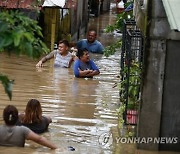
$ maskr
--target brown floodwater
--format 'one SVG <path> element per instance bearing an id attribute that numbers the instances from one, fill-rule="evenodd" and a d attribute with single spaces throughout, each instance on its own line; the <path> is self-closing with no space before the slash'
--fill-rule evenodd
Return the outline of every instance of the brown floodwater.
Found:
<path id="1" fill-rule="evenodd" d="M 39 153 L 54 154 L 58 153 L 97 154 L 109 154 L 113 153 L 118 154 L 159 154 L 158 152 L 142 151 L 136 150 L 135 145 L 129 144 L 124 144 L 122 145 L 112 142 L 112 138 L 111 134 L 117 134 L 117 126 L 118 122 L 117 117 L 116 110 L 119 106 L 119 91 L 116 85 L 119 81 L 120 59 L 120 54 L 118 51 L 116 54 L 107 58 L 102 55 L 91 54 L 91 58 L 93 59 L 100 69 L 100 75 L 96 76 L 92 79 L 79 79 L 74 77 L 72 69 L 56 68 L 53 67 L 53 60 L 46 62 L 44 67 L 37 69 L 35 66 L 38 60 L 34 60 L 24 56 L 19 56 L 13 55 L 9 56 L 6 54 L 0 54 L 0 72 L 15 80 L 15 84 L 13 86 L 13 94 L 12 101 L 9 100 L 1 84 L 0 85 L 0 124 L 3 124 L 2 113 L 5 106 L 9 104 L 15 105 L 18 108 L 19 112 L 23 112 L 29 99 L 33 98 L 38 99 L 41 103 L 44 115 L 50 116 L 52 118 L 52 122 L 49 126 L 49 131 L 43 134 L 41 134 L 60 148 L 57 150 L 51 150 L 27 140 L 25 148 L 10 147 L 0 147 L 0 153 L 3 154 L 11 153 L 16 154 Z M 109 24 L 114 23 L 116 16 L 112 10 L 108 13 L 106 13 L 97 18 L 91 18 L 90 21 L 89 26 L 95 28 L 98 34 L 98 38 L 105 46 L 109 45 L 121 37 L 111 34 L 104 33 L 104 28 Z M 73 146 L 76 150 L 72 152 L 67 150 L 67 146 Z M 104 144 L 104 138 L 108 133 L 109 137 L 107 144 Z M 172 154 L 172 152 L 162 152 L 168 154 Z"/>
<path id="2" fill-rule="evenodd" d="M 0 85 L 0 124 L 3 124 L 2 113 L 5 106 L 9 104 L 13 104 L 18 108 L 19 112 L 23 112 L 29 99 L 33 98 L 38 99 L 41 103 L 44 115 L 50 116 L 52 118 L 52 122 L 49 127 L 49 131 L 43 134 L 42 135 L 50 140 L 57 145 L 60 149 L 54 151 L 36 144 L 30 141 L 26 142 L 25 148 L 14 148 L 0 147 L 0 153 L 70 153 L 66 150 L 68 146 L 72 146 L 76 149 L 74 153 L 87 153 L 91 154 L 98 153 L 112 153 L 112 147 L 105 147 L 100 143 L 99 138 L 102 133 L 111 131 L 111 129 L 117 127 L 117 119 L 116 110 L 119 105 L 119 93 L 118 88 L 113 86 L 119 81 L 119 53 L 116 54 L 107 58 L 101 55 L 90 55 L 100 69 L 101 74 L 91 79 L 79 79 L 74 77 L 72 69 L 56 68 L 53 67 L 53 60 L 46 62 L 44 67 L 37 69 L 35 66 L 38 60 L 34 60 L 24 56 L 19 56 L 13 55 L 9 56 L 6 54 L 0 54 L 0 72 L 15 80 L 15 84 L 13 86 L 13 94 L 12 101 L 10 101 L 4 91 L 2 85 Z M 93 25 L 98 25 L 97 29 L 102 28 L 98 32 L 99 39 L 103 35 L 104 35 L 101 41 L 105 46 L 114 39 L 113 35 L 108 35 L 104 34 L 102 29 L 108 24 L 113 22 L 114 18 L 107 13 L 100 18 L 91 18 L 90 20 Z M 103 41 L 104 36 L 107 38 Z M 110 38 L 109 42 L 106 40 Z"/>
<path id="3" fill-rule="evenodd" d="M 74 77 L 72 70 L 72 68 L 67 69 L 63 68 L 53 68 L 53 61 L 47 62 L 43 68 L 36 69 L 35 66 L 37 60 L 33 60 L 24 56 L 17 57 L 13 55 L 9 56 L 5 54 L 0 54 L 0 72 L 7 75 L 10 79 L 14 79 L 15 83 L 13 87 L 13 94 L 12 101 L 9 100 L 3 89 L 2 85 L 0 85 L 0 114 L 1 116 L 3 110 L 6 105 L 11 104 L 15 105 L 18 108 L 19 112 L 23 112 L 29 99 L 34 98 L 40 100 L 44 115 L 48 115 L 52 118 L 52 122 L 49 127 L 49 131 L 42 135 L 56 144 L 58 147 L 67 149 L 67 146 L 72 146 L 76 149 L 75 153 L 100 153 L 104 151 L 103 147 L 99 144 L 98 139 L 102 133 L 110 131 L 112 127 L 116 127 L 117 123 L 116 109 L 119 103 L 119 93 L 117 88 L 113 88 L 114 84 L 118 81 L 119 60 L 118 55 L 107 58 L 96 55 L 95 59 L 98 57 L 97 65 L 100 67 L 101 75 L 97 76 L 92 79 L 79 79 Z M 9 153 L 13 150 L 13 153 L 54 153 L 53 151 L 38 145 L 28 141 L 25 148 L 10 148 L 0 147 L 0 153 Z M 3 123 L 2 115 L 0 118 L 0 124 Z"/>

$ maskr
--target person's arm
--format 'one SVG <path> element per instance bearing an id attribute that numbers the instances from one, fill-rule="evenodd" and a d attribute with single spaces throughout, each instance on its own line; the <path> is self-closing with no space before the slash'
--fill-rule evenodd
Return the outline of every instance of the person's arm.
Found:
<path id="1" fill-rule="evenodd" d="M 54 57 L 54 55 L 56 51 L 55 50 L 53 51 L 41 59 L 36 65 L 36 67 L 42 67 L 42 64 L 46 62 L 48 60 Z"/>
<path id="2" fill-rule="evenodd" d="M 91 77 L 91 75 L 92 75 L 94 71 L 92 70 L 85 70 L 81 71 L 83 70 L 79 70 L 79 77 Z"/>
<path id="3" fill-rule="evenodd" d="M 86 77 L 87 74 L 93 71 L 91 70 L 83 70 L 83 71 L 79 68 L 80 64 L 80 63 L 79 59 L 75 61 L 73 70 L 74 72 L 75 77 Z"/>
<path id="4" fill-rule="evenodd" d="M 26 136 L 27 141 L 28 140 L 31 140 L 39 144 L 47 147 L 52 149 L 56 149 L 57 147 L 57 146 L 50 142 L 45 138 L 39 135 L 34 133 L 35 132 L 30 131 L 29 132 Z"/>
<path id="5" fill-rule="evenodd" d="M 92 76 L 96 75 L 100 74 L 100 72 L 98 68 L 95 63 L 91 60 L 89 62 L 90 64 L 92 69 L 91 72 L 90 72 L 85 76 L 88 77 L 94 77 Z"/>
<path id="6" fill-rule="evenodd" d="M 100 72 L 96 70 L 92 71 L 90 73 L 86 74 L 86 77 L 92 77 L 99 74 Z"/>
<path id="7" fill-rule="evenodd" d="M 69 62 L 69 64 L 68 68 L 70 68 L 74 60 L 73 57 L 72 57 Z"/>

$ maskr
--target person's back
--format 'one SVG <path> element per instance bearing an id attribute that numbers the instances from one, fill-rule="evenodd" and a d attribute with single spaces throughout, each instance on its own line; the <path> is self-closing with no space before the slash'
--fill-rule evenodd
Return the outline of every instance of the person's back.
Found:
<path id="1" fill-rule="evenodd" d="M 24 147 L 25 143 L 25 140 L 31 140 L 39 144 L 43 145 L 52 149 L 56 149 L 57 147 L 46 139 L 46 138 L 43 137 L 38 135 L 32 131 L 28 128 L 23 126 L 16 126 L 15 124 L 17 123 L 18 119 L 18 111 L 15 106 L 11 105 L 7 105 L 9 106 L 6 106 L 3 112 L 3 117 L 5 124 L 0 126 L 0 146 L 11 146 Z"/>
<path id="2" fill-rule="evenodd" d="M 42 116 L 42 111 L 41 106 L 39 101 L 35 99 L 30 99 L 28 102 L 26 107 L 25 114 L 21 114 L 19 115 L 19 119 L 16 125 L 21 125 L 25 126 L 29 128 L 34 132 L 39 134 L 44 132 L 47 131 L 49 125 L 52 121 L 50 117 Z"/>
<path id="3" fill-rule="evenodd" d="M 42 116 L 42 121 L 41 122 L 29 123 L 24 123 L 23 121 L 19 120 L 17 124 L 15 124 L 21 126 L 22 125 L 29 128 L 30 129 L 34 132 L 38 134 L 40 134 L 46 132 L 48 130 L 49 122 L 49 121 L 46 117 Z"/>
<path id="4" fill-rule="evenodd" d="M 30 130 L 27 128 L 23 126 L 18 126 L 10 127 L 5 125 L 1 125 L 3 126 L 0 126 L 0 146 L 13 146 L 24 147 L 26 137 Z"/>

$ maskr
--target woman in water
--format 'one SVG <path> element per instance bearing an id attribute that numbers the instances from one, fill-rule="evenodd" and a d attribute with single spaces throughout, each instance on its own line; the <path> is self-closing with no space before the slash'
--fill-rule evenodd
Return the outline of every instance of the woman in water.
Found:
<path id="1" fill-rule="evenodd" d="M 49 125 L 52 121 L 51 118 L 46 116 L 42 115 L 42 110 L 41 105 L 39 101 L 35 99 L 30 99 L 27 104 L 26 107 L 25 112 L 24 114 L 20 114 L 19 116 L 19 120 L 17 124 L 18 125 L 23 125 L 29 128 L 34 132 L 39 134 L 44 132 L 47 131 Z"/>
<path id="2" fill-rule="evenodd" d="M 45 138 L 36 134 L 28 128 L 23 126 L 16 126 L 16 124 L 18 120 L 18 111 L 15 106 L 11 105 L 7 105 L 9 106 L 6 106 L 3 112 L 3 117 L 5 124 L 0 126 L 0 146 L 11 146 L 24 147 L 25 143 L 25 140 L 31 140 L 41 145 L 48 147 L 52 149 L 56 149 L 57 148 L 54 144 L 50 142 Z"/>

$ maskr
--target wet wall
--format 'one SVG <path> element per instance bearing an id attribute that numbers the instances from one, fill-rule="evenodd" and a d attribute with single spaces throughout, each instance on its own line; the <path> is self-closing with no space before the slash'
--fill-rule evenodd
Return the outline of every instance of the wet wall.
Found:
<path id="1" fill-rule="evenodd" d="M 179 101 L 179 88 L 180 82 L 179 75 L 180 73 L 178 69 L 179 63 L 180 52 L 179 51 L 180 45 L 179 36 L 179 32 L 172 31 L 169 25 L 162 1 L 151 0 L 153 1 L 148 1 L 148 16 L 146 16 L 147 20 L 146 31 L 146 35 L 145 60 L 143 82 L 142 99 L 139 117 L 138 133 L 138 137 L 179 137 L 180 132 L 179 127 L 180 118 L 179 115 L 180 108 Z M 145 144 L 138 144 L 138 148 L 142 149 L 155 150 L 163 150 L 180 151 L 179 141 L 177 144 L 158 144 L 153 143 Z"/>

